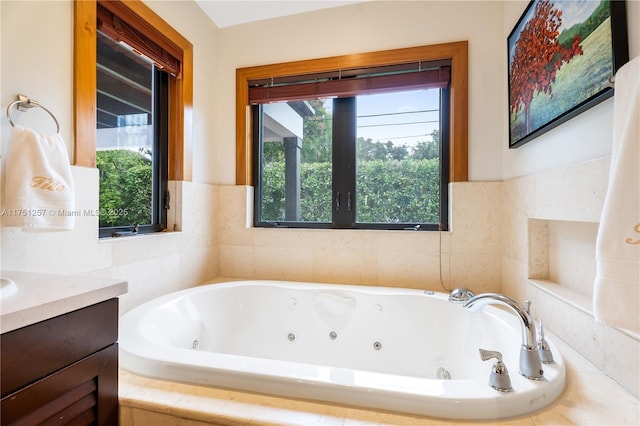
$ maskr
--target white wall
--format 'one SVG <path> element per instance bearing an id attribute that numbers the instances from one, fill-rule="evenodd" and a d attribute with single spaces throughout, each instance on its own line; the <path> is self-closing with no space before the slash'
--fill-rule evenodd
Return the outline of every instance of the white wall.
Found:
<path id="1" fill-rule="evenodd" d="M 10 135 L 10 127 L 4 113 L 7 105 L 14 100 L 18 93 L 25 94 L 39 101 L 56 115 L 61 126 L 61 134 L 67 143 L 70 157 L 72 156 L 73 140 L 73 2 L 69 0 L 55 1 L 20 1 L 2 0 L 0 7 L 2 11 L 2 33 L 1 42 L 2 72 L 0 81 L 2 113 L 1 125 L 3 148 Z M 209 159 L 213 157 L 214 101 L 217 97 L 216 61 L 215 56 L 218 40 L 216 27 L 193 1 L 150 1 L 144 2 L 194 45 L 194 78 L 193 141 L 194 156 L 193 181 L 211 183 L 214 179 Z M 50 132 L 55 129 L 50 118 L 41 111 L 33 110 L 26 113 L 12 112 L 19 122 L 43 132 Z"/>
<path id="2" fill-rule="evenodd" d="M 508 104 L 506 91 L 507 77 L 507 68 L 506 55 L 503 55 L 504 108 L 502 127 L 502 147 L 504 179 L 531 174 L 607 156 L 611 153 L 613 116 L 613 97 L 607 100 L 517 149 L 508 149 L 508 124 L 506 113 Z M 640 0 L 627 0 L 627 18 L 629 34 L 630 59 L 640 55 Z M 504 1 L 504 31 L 502 37 L 505 41 L 529 2 L 524 0 Z"/>
<path id="3" fill-rule="evenodd" d="M 1 1 L 0 6 L 2 12 L 1 43 L 2 71 L 0 75 L 2 95 L 0 99 L 2 108 L 1 132 L 3 148 L 2 152 L 6 152 L 6 142 L 10 134 L 10 127 L 5 116 L 6 106 L 14 100 L 17 94 L 24 94 L 38 100 L 55 114 L 61 126 L 61 134 L 67 143 L 70 156 L 73 136 L 73 118 L 72 114 L 73 96 L 72 83 L 73 3 L 68 1 L 56 2 L 49 1 L 25 3 L 17 1 Z M 26 126 L 31 126 L 43 132 L 55 132 L 55 125 L 47 114 L 39 110 L 34 110 L 27 113 L 19 113 L 12 109 L 12 117 Z"/>
<path id="4" fill-rule="evenodd" d="M 503 111 L 502 102 L 504 89 L 502 68 L 505 44 L 502 30 L 502 2 L 454 1 L 375 1 L 220 29 L 218 72 L 221 84 L 217 110 L 220 115 L 216 138 L 220 142 L 215 149 L 216 183 L 235 184 L 235 114 L 234 110 L 235 68 L 283 62 L 464 40 L 469 40 L 469 113 L 469 151 L 470 155 L 469 174 L 472 180 L 501 180 L 502 161 L 501 156 Z"/>
<path id="5" fill-rule="evenodd" d="M 219 44 L 218 29 L 194 2 L 190 0 L 144 0 L 144 2 L 193 44 L 194 52 L 194 66 L 193 85 L 194 89 L 193 128 L 193 182 L 216 183 L 215 167 L 212 166 L 212 159 L 216 157 L 215 147 L 217 143 L 215 139 L 216 119 L 216 101 L 219 97 L 220 83 L 217 74 L 217 53 Z"/>
<path id="6" fill-rule="evenodd" d="M 170 216 L 182 232 L 164 233 L 157 235 L 99 241 L 97 217 L 77 217 L 75 229 L 69 232 L 39 234 L 8 228 L 0 230 L 2 268 L 66 274 L 86 274 L 124 278 L 129 281 L 129 294 L 121 299 L 123 311 L 159 294 L 195 285 L 218 275 L 216 222 L 217 216 L 217 188 L 210 184 L 214 178 L 211 160 L 214 156 L 214 100 L 216 96 L 215 53 L 218 40 L 218 30 L 193 1 L 158 1 L 146 3 L 158 14 L 191 42 L 194 47 L 193 158 L 193 182 L 171 183 L 172 205 Z M 36 99 L 53 112 L 58 120 L 71 157 L 73 144 L 73 1 L 13 1 L 1 0 L 0 5 L 1 24 L 0 29 L 0 91 L 2 153 L 10 141 L 10 126 L 5 116 L 6 108 L 19 92 Z M 98 170 L 73 166 L 72 171 L 76 186 L 76 205 L 81 210 L 98 208 Z M 52 120 L 41 110 L 34 109 L 24 113 L 12 113 L 15 121 L 45 134 L 55 130 Z"/>
<path id="7" fill-rule="evenodd" d="M 504 180 L 502 187 L 502 291 L 520 300 L 531 299 L 533 316 L 544 319 L 545 326 L 637 397 L 640 393 L 640 342 L 637 336 L 596 322 L 593 313 L 593 276 L 595 268 L 595 233 L 599 225 L 609 172 L 613 125 L 613 97 L 518 148 L 511 150 L 507 149 L 508 131 L 506 118 L 502 126 L 504 133 L 503 140 Z M 640 1 L 626 1 L 631 59 L 640 55 Z M 504 38 L 508 35 L 528 3 L 526 0 L 504 3 L 505 17 Z M 555 253 L 571 245 L 570 253 L 563 253 L 564 272 L 554 276 L 553 263 Z M 545 278 L 531 272 L 541 262 L 546 262 L 549 270 Z M 505 71 L 504 82 L 506 88 L 507 80 Z M 507 104 L 505 92 L 504 111 Z"/>

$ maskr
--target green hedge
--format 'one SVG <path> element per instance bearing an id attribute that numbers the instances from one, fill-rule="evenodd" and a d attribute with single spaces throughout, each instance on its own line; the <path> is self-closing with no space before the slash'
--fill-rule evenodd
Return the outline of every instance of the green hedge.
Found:
<path id="1" fill-rule="evenodd" d="M 99 222 L 101 227 L 125 226 L 150 224 L 152 220 L 152 170 L 151 159 L 139 152 L 124 150 L 108 150 L 97 152 L 96 158 L 100 176 L 99 202 L 100 210 Z"/>
<path id="2" fill-rule="evenodd" d="M 410 223 L 439 223 L 439 159 L 408 159 L 400 160 L 373 160 L 358 163 L 357 176 L 357 222 Z M 331 222 L 331 164 L 327 162 L 320 163 L 302 163 L 300 171 L 301 183 L 301 220 L 315 222 Z M 285 209 L 284 161 L 271 161 L 263 168 L 262 221 L 283 221 Z"/>

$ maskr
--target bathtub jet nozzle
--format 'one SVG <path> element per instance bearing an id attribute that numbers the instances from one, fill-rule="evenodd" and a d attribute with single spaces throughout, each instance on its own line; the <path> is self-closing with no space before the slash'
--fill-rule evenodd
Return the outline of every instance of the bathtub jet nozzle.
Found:
<path id="1" fill-rule="evenodd" d="M 543 374 L 542 365 L 538 351 L 536 337 L 536 328 L 531 316 L 526 308 L 521 305 L 514 299 L 504 295 L 495 293 L 485 293 L 473 297 L 464 303 L 463 307 L 472 312 L 476 312 L 486 305 L 493 304 L 504 306 L 513 311 L 520 320 L 522 332 L 522 346 L 520 351 L 519 372 L 522 376 L 532 380 L 543 380 Z"/>

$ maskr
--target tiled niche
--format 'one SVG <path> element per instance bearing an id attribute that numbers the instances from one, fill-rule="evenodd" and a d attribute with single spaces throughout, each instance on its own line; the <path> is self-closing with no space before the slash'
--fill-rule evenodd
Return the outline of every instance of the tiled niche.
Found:
<path id="1" fill-rule="evenodd" d="M 588 313 L 592 313 L 593 288 L 596 272 L 595 247 L 598 228 L 598 223 L 558 220 L 528 219 L 528 240 L 529 246 L 528 277 L 531 283 L 543 290 L 567 302 Z"/>

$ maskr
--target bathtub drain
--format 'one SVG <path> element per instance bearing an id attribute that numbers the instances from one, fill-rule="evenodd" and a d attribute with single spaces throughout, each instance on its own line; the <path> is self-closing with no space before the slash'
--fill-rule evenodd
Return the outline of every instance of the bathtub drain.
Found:
<path id="1" fill-rule="evenodd" d="M 199 340 L 197 339 L 195 339 L 192 344 L 192 349 L 198 349 L 199 344 Z"/>
<path id="2" fill-rule="evenodd" d="M 332 340 L 334 340 L 338 337 L 337 332 L 333 331 L 332 330 L 329 334 L 329 338 Z"/>
<path id="3" fill-rule="evenodd" d="M 289 341 L 294 341 L 296 338 L 295 334 L 293 333 L 289 333 L 287 337 Z"/>

